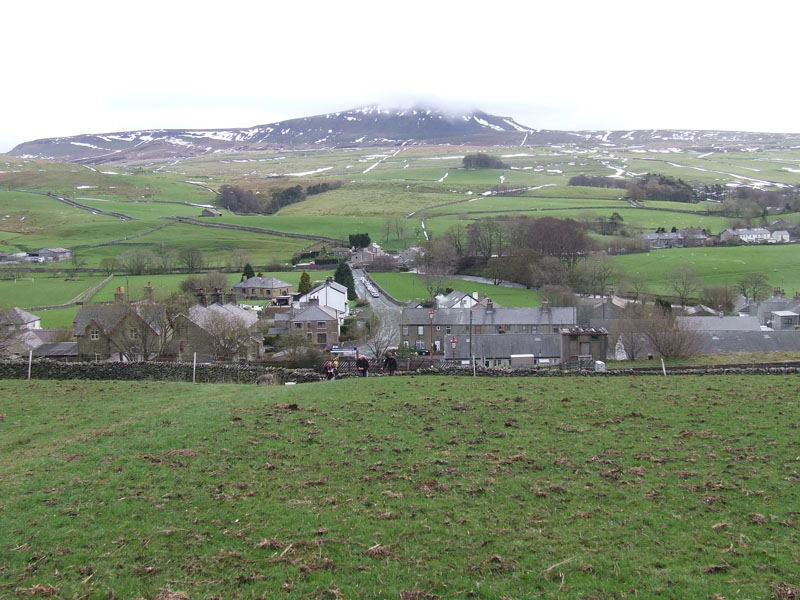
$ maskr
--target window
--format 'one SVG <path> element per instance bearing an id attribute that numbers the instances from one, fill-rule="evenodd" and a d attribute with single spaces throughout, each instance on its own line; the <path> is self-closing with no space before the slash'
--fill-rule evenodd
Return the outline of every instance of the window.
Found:
<path id="1" fill-rule="evenodd" d="M 326 322 L 324 321 L 318 321 L 317 324 L 317 329 L 320 330 L 325 330 L 326 328 Z"/>
<path id="2" fill-rule="evenodd" d="M 131 327 L 130 329 L 129 327 L 129 337 L 132 339 L 138 339 L 139 335 L 139 331 L 135 327 Z"/>
<path id="3" fill-rule="evenodd" d="M 441 326 L 437 325 L 436 327 L 436 331 L 438 332 L 441 331 Z"/>
<path id="4" fill-rule="evenodd" d="M 419 350 L 424 350 L 425 348 L 425 343 L 424 339 L 417 339 L 416 342 L 416 348 Z"/>
<path id="5" fill-rule="evenodd" d="M 271 294 L 271 290 L 269 289 L 267 289 L 266 292 L 265 292 L 267 296 L 270 296 Z"/>
<path id="6" fill-rule="evenodd" d="M 409 334 L 409 327 L 407 326 L 403 326 L 402 329 L 402 335 L 404 336 L 408 336 Z"/>
<path id="7" fill-rule="evenodd" d="M 417 330 L 417 334 L 420 335 L 424 335 L 424 327 L 422 326 L 418 326 Z"/>
<path id="8" fill-rule="evenodd" d="M 318 333 L 317 336 L 317 343 L 320 344 L 326 344 L 327 342 L 327 334 L 325 333 Z"/>
<path id="9" fill-rule="evenodd" d="M 310 330 L 312 327 L 312 323 L 310 322 L 306 322 L 306 328 Z"/>
<path id="10" fill-rule="evenodd" d="M 407 348 L 409 347 L 409 343 L 408 340 L 404 340 L 403 343 L 403 347 Z"/>
<path id="11" fill-rule="evenodd" d="M 537 325 L 531 325 L 530 328 L 530 332 L 533 333 L 538 333 L 538 330 Z"/>
<path id="12" fill-rule="evenodd" d="M 302 322 L 298 322 L 294 323 L 294 328 L 298 330 L 300 330 L 304 327 L 303 326 Z"/>
<path id="13" fill-rule="evenodd" d="M 309 341 L 313 341 L 313 334 L 309 332 L 307 334 L 307 338 Z"/>
<path id="14" fill-rule="evenodd" d="M 90 331 L 90 339 L 93 340 L 98 340 L 99 338 L 99 330 L 93 329 L 91 330 Z"/>
<path id="15" fill-rule="evenodd" d="M 477 334 L 481 334 L 481 327 L 479 326 L 475 326 L 474 329 L 474 333 Z"/>
<path id="16" fill-rule="evenodd" d="M 445 333 L 447 334 L 451 334 L 452 332 L 452 327 L 448 325 L 448 326 L 445 327 Z"/>

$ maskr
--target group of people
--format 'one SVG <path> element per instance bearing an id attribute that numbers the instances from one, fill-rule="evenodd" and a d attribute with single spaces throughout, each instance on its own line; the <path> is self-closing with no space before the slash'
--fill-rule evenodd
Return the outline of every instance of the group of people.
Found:
<path id="1" fill-rule="evenodd" d="M 386 356 L 381 371 L 387 371 L 390 376 L 396 373 L 398 366 L 397 360 L 393 352 L 389 351 Z M 356 372 L 358 377 L 367 377 L 370 368 L 369 361 L 365 355 L 360 355 L 356 361 Z M 327 380 L 334 380 L 338 374 L 338 361 L 328 361 L 325 366 L 324 373 Z"/>

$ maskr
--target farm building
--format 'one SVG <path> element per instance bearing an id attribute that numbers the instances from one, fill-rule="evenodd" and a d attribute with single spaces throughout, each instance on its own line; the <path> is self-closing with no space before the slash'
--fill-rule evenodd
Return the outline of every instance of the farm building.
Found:
<path id="1" fill-rule="evenodd" d="M 204 217 L 218 217 L 222 216 L 222 212 L 216 209 L 212 208 L 206 208 L 202 211 L 201 216 Z"/>
<path id="2" fill-rule="evenodd" d="M 39 258 L 45 261 L 53 261 L 55 262 L 70 259 L 73 254 L 71 250 L 58 247 L 53 248 L 44 248 L 34 252 L 30 253 L 31 257 Z"/>

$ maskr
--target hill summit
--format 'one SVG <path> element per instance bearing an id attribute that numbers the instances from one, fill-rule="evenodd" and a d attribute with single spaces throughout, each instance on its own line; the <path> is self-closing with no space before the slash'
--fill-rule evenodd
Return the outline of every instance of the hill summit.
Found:
<path id="1" fill-rule="evenodd" d="M 385 108 L 376 105 L 245 128 L 223 129 L 168 129 L 132 131 L 42 139 L 20 144 L 9 153 L 18 157 L 58 159 L 62 161 L 96 163 L 195 156 L 216 152 L 228 152 L 283 148 L 330 148 L 379 146 L 410 143 L 486 145 L 519 145 L 537 131 L 519 124 L 511 118 L 493 115 L 478 110 L 458 113 L 451 113 L 429 108 Z"/>

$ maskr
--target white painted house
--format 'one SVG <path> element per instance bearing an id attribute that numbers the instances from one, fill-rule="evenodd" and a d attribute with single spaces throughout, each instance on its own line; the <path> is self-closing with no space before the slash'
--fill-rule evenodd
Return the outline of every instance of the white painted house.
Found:
<path id="1" fill-rule="evenodd" d="M 309 292 L 298 299 L 298 304 L 306 304 L 311 303 L 316 300 L 319 306 L 323 307 L 335 312 L 339 320 L 340 325 L 344 318 L 350 314 L 346 287 L 334 281 L 332 277 L 328 277 L 324 283 L 315 287 Z"/>

